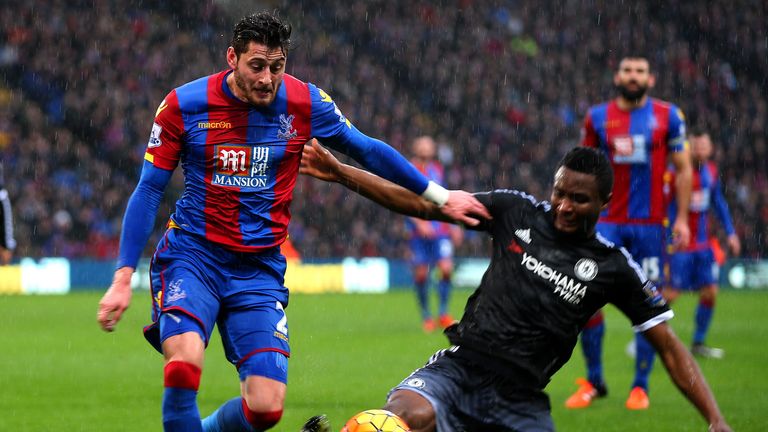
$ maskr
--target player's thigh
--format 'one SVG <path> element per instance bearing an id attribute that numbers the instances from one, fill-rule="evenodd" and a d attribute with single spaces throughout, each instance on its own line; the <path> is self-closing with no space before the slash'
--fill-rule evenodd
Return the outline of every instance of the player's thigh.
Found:
<path id="1" fill-rule="evenodd" d="M 431 241 L 427 239 L 418 238 L 414 238 L 409 241 L 409 245 L 411 252 L 411 264 L 414 266 L 427 266 L 432 262 Z"/>
<path id="2" fill-rule="evenodd" d="M 219 301 L 215 292 L 215 284 L 207 274 L 216 272 L 208 263 L 196 256 L 190 256 L 187 252 L 188 248 L 187 239 L 179 234 L 179 230 L 170 229 L 160 242 L 152 261 L 151 272 L 151 290 L 153 301 L 153 324 L 146 329 L 145 335 L 150 343 L 157 348 L 168 338 L 188 332 L 197 332 L 205 346 L 207 344 L 216 321 L 219 308 Z"/>
<path id="3" fill-rule="evenodd" d="M 435 412 L 430 402 L 422 395 L 416 392 L 405 389 L 402 389 L 393 391 L 388 399 L 384 409 L 396 414 L 407 423 L 411 431 L 418 432 L 431 432 L 436 430 L 436 419 Z"/>
<path id="4" fill-rule="evenodd" d="M 245 292 L 237 296 L 237 303 L 232 298 L 226 299 L 219 313 L 218 326 L 227 359 L 238 368 L 241 382 L 249 376 L 262 376 L 283 383 L 287 383 L 287 359 L 290 355 L 288 320 L 282 303 L 271 296 L 255 292 Z"/>
<path id="5" fill-rule="evenodd" d="M 630 226 L 632 236 L 631 241 L 627 248 L 630 253 L 636 262 L 638 262 L 649 279 L 659 284 L 663 282 L 662 278 L 665 252 L 665 231 L 662 225 L 635 225 Z"/>
<path id="6" fill-rule="evenodd" d="M 669 278 L 669 282 L 671 287 L 677 290 L 692 290 L 695 286 L 694 257 L 691 252 L 678 252 L 669 256 L 669 269 L 670 273 Z"/>
<path id="7" fill-rule="evenodd" d="M 453 244 L 449 238 L 442 238 L 437 241 L 436 259 L 438 268 L 439 268 L 442 276 L 450 276 L 453 270 L 453 259 L 454 249 Z"/>
<path id="8" fill-rule="evenodd" d="M 423 367 L 415 371 L 389 392 L 387 406 L 391 406 L 395 413 L 401 416 L 409 426 L 418 428 L 418 430 L 431 430 L 430 425 L 434 424 L 440 432 L 463 431 L 462 422 L 456 415 L 458 406 L 461 402 L 462 392 L 462 383 L 467 376 L 467 372 L 463 370 L 455 361 L 446 357 L 446 350 L 441 350 L 431 357 L 428 363 Z M 409 403 L 415 403 L 415 406 L 404 406 Z"/>
<path id="9" fill-rule="evenodd" d="M 705 287 L 713 286 L 716 284 L 718 273 L 718 268 L 712 250 L 708 248 L 694 253 L 694 260 L 693 269 L 695 273 L 695 288 L 698 289 Z"/>

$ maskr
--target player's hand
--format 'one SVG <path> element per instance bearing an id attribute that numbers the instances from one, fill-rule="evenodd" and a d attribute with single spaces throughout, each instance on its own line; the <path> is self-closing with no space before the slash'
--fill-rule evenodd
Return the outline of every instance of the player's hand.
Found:
<path id="1" fill-rule="evenodd" d="M 679 217 L 675 222 L 672 230 L 673 244 L 675 250 L 680 250 L 684 249 L 689 246 L 690 240 L 690 230 L 686 220 L 682 220 Z"/>
<path id="2" fill-rule="evenodd" d="M 479 202 L 472 194 L 462 190 L 451 190 L 448 200 L 440 209 L 444 215 L 456 221 L 469 226 L 475 226 L 479 224 L 481 219 L 492 219 L 492 218 L 486 207 Z"/>
<path id="3" fill-rule="evenodd" d="M 732 256 L 736 257 L 740 256 L 741 248 L 740 240 L 736 234 L 729 235 L 727 240 L 730 251 Z"/>
<path id="4" fill-rule="evenodd" d="M 4 248 L 0 247 L 0 265 L 8 265 L 10 262 L 12 258 L 13 252 L 9 249 Z"/>
<path id="5" fill-rule="evenodd" d="M 435 238 L 436 234 L 431 222 L 419 219 L 413 219 L 413 221 L 418 235 L 422 238 L 431 239 Z"/>
<path id="6" fill-rule="evenodd" d="M 303 148 L 303 152 L 299 172 L 302 174 L 308 175 L 327 182 L 339 182 L 338 170 L 340 163 L 331 152 L 321 145 L 315 138 L 307 142 Z"/>
<path id="7" fill-rule="evenodd" d="M 731 428 L 724 420 L 720 420 L 709 425 L 708 432 L 732 432 Z"/>
<path id="8" fill-rule="evenodd" d="M 131 299 L 132 293 L 130 284 L 133 268 L 129 267 L 122 267 L 115 272 L 112 284 L 104 295 L 99 303 L 97 317 L 99 324 L 104 331 L 111 332 L 119 321 L 124 311 L 129 307 Z"/>

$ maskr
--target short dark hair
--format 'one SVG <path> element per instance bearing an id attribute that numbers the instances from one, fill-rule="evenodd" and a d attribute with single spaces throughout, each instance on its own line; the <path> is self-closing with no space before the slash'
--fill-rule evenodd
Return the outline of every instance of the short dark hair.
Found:
<path id="1" fill-rule="evenodd" d="M 704 127 L 700 126 L 695 126 L 691 128 L 689 132 L 689 136 L 699 137 L 710 134 L 707 131 Z"/>
<path id="2" fill-rule="evenodd" d="M 613 189 L 614 177 L 612 168 L 607 158 L 602 151 L 590 147 L 578 146 L 570 150 L 559 162 L 558 167 L 565 167 L 571 170 L 595 176 L 598 184 L 598 193 L 603 202 L 607 202 Z"/>
<path id="3" fill-rule="evenodd" d="M 231 44 L 238 56 L 246 51 L 249 43 L 254 42 L 263 44 L 270 48 L 280 48 L 285 55 L 291 46 L 291 42 L 290 37 L 292 29 L 291 25 L 282 21 L 276 13 L 271 13 L 264 11 L 243 17 L 236 25 L 233 30 L 233 34 Z"/>
<path id="4" fill-rule="evenodd" d="M 625 60 L 644 60 L 648 63 L 649 71 L 650 72 L 652 71 L 652 67 L 650 57 L 646 54 L 642 52 L 626 52 L 619 58 L 619 62 L 616 65 L 616 69 L 619 70 L 621 66 L 621 62 Z"/>

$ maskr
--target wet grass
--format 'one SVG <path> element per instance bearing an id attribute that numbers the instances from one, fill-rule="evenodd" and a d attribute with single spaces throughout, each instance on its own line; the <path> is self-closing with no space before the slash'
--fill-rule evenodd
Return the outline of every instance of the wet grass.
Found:
<path id="1" fill-rule="evenodd" d="M 0 297 L 0 431 L 161 431 L 162 360 L 144 341 L 140 331 L 149 318 L 149 295 L 139 292 L 134 297 L 134 304 L 114 334 L 104 334 L 96 326 L 95 313 L 100 293 L 87 292 L 61 296 Z M 411 293 L 402 291 L 384 295 L 293 295 L 288 310 L 292 351 L 285 415 L 275 431 L 297 431 L 305 419 L 317 413 L 327 413 L 336 431 L 355 411 L 382 406 L 389 389 L 447 343 L 440 333 L 427 335 L 421 331 L 414 299 Z M 632 337 L 628 322 L 614 309 L 608 307 L 605 370 L 611 394 L 586 411 L 566 411 L 561 405 L 574 388 L 573 380 L 584 373 L 579 350 L 548 387 L 556 425 L 559 431 L 705 431 L 706 424 L 673 386 L 658 361 L 651 379 L 651 409 L 646 412 L 629 412 L 622 407 L 633 375 L 632 361 L 624 355 L 624 347 Z M 733 428 L 739 431 L 763 431 L 768 425 L 764 409 L 768 404 L 768 377 L 764 369 L 768 361 L 768 319 L 768 292 L 721 292 L 709 342 L 726 350 L 726 359 L 699 362 Z M 207 414 L 239 391 L 235 370 L 224 359 L 217 335 L 210 344 L 199 397 L 200 412 Z M 685 342 L 690 341 L 695 297 L 686 295 L 675 305 L 674 329 Z M 456 294 L 452 310 L 459 316 L 468 292 L 464 291 Z"/>

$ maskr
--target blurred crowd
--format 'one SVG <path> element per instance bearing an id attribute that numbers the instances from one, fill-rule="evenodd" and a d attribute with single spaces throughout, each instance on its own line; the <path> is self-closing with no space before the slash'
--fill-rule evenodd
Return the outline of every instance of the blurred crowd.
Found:
<path id="1" fill-rule="evenodd" d="M 767 158 L 768 87 L 767 6 L 760 0 L 693 2 L 648 1 L 637 4 L 606 1 L 391 1 L 308 0 L 272 4 L 295 26 L 288 72 L 327 91 L 350 120 L 366 134 L 382 139 L 408 156 L 410 140 L 425 133 L 436 137 L 449 186 L 473 191 L 518 187 L 546 200 L 552 168 L 566 149 L 578 143 L 580 124 L 589 106 L 613 97 L 612 75 L 623 52 L 645 52 L 658 79 L 652 96 L 674 102 L 684 110 L 688 123 L 709 130 L 717 146 L 721 177 L 744 246 L 743 257 L 765 257 L 768 250 L 768 197 Z M 13 201 L 20 256 L 116 257 L 122 213 L 137 180 L 155 109 L 169 90 L 190 80 L 226 68 L 224 54 L 236 18 L 216 2 L 186 2 L 183 11 L 166 2 L 115 0 L 29 0 L 4 6 L 0 21 L 0 155 L 5 165 L 6 185 Z M 301 178 L 294 197 L 291 239 L 305 257 L 376 256 L 403 257 L 407 254 L 404 220 L 337 186 Z M 160 210 L 151 249 L 184 185 L 177 173 Z M 485 237 L 468 233 L 458 255 L 487 255 Z"/>

